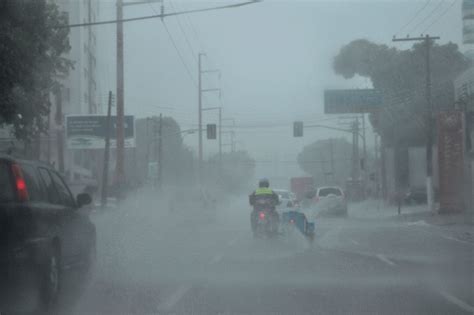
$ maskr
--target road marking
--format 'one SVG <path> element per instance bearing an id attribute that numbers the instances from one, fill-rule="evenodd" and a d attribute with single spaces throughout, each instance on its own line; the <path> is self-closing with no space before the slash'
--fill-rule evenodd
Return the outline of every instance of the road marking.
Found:
<path id="1" fill-rule="evenodd" d="M 385 255 L 381 254 L 377 254 L 376 257 L 380 260 L 386 263 L 391 266 L 395 266 L 396 264 L 387 258 Z"/>
<path id="2" fill-rule="evenodd" d="M 443 290 L 439 290 L 438 293 L 442 296 L 448 301 L 466 311 L 472 313 L 474 313 L 474 307 L 468 304 L 452 295 Z"/>
<path id="3" fill-rule="evenodd" d="M 189 285 L 181 285 L 163 304 L 158 307 L 159 310 L 169 311 L 170 310 L 183 298 L 192 287 Z"/>
<path id="4" fill-rule="evenodd" d="M 357 241 L 352 239 L 350 239 L 350 242 L 355 245 L 359 245 L 361 244 Z"/>
<path id="5" fill-rule="evenodd" d="M 216 264 L 222 260 L 223 256 L 222 254 L 218 254 L 214 256 L 209 263 L 209 264 L 213 265 L 211 264 Z"/>
<path id="6" fill-rule="evenodd" d="M 464 244 L 473 245 L 474 243 L 462 240 L 454 237 L 443 235 L 441 233 L 440 237 L 445 238 L 443 239 L 459 242 Z"/>

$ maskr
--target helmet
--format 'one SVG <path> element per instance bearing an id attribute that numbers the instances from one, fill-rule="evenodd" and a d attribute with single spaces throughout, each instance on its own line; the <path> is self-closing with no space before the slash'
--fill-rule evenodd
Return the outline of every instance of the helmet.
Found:
<path id="1" fill-rule="evenodd" d="M 266 178 L 262 178 L 264 179 L 260 179 L 259 182 L 259 187 L 262 188 L 268 188 L 269 186 L 269 180 Z"/>

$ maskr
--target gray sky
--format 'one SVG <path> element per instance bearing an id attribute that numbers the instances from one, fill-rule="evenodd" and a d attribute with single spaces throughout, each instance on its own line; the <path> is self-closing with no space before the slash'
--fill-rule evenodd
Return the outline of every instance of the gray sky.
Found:
<path id="1" fill-rule="evenodd" d="M 197 123 L 197 52 L 207 52 L 202 68 L 219 68 L 222 72 L 221 82 L 224 116 L 235 118 L 237 126 L 238 149 L 246 149 L 258 160 L 257 177 L 269 172 L 285 175 L 300 173 L 295 157 L 304 145 L 321 138 L 345 136 L 340 133 L 320 129 L 306 130 L 303 139 L 292 139 L 291 122 L 298 119 L 311 124 L 334 116 L 323 116 L 323 92 L 325 88 L 370 88 L 370 82 L 362 77 L 347 81 L 331 72 L 332 59 L 342 46 L 355 39 L 363 38 L 393 46 L 391 39 L 426 1 L 267 1 L 241 8 L 193 14 L 164 20 L 187 66 L 181 61 L 160 20 L 150 20 L 125 24 L 125 84 L 126 112 L 141 117 L 162 114 L 175 117 L 183 129 L 195 128 Z M 461 41 L 461 1 L 440 3 L 433 1 L 411 24 L 397 35 L 404 36 L 408 33 L 418 35 L 442 14 L 447 11 L 427 32 L 442 37 L 440 43 Z M 105 92 L 115 86 L 115 25 L 100 28 L 102 70 L 99 75 L 100 87 Z M 206 7 L 238 1 L 187 1 L 175 2 L 165 1 L 165 11 Z M 125 7 L 125 17 L 155 14 L 160 11 L 159 4 Z M 101 6 L 101 19 L 114 18 L 115 2 L 102 1 Z M 205 155 L 217 153 L 217 141 L 204 141 Z M 206 75 L 203 81 L 204 88 L 220 85 L 216 76 Z M 219 106 L 219 101 L 215 95 L 210 94 L 205 97 L 204 106 Z M 217 122 L 217 112 L 204 112 L 204 124 Z M 196 149 L 197 135 L 187 135 L 184 142 Z M 286 162 L 284 171 L 275 163 L 263 163 L 268 160 L 295 161 L 294 165 Z M 328 120 L 321 123 L 337 125 L 337 120 Z M 396 43 L 398 48 L 408 48 L 408 44 Z M 369 146 L 374 138 L 369 136 Z M 184 37 L 179 22 L 184 30 Z"/>

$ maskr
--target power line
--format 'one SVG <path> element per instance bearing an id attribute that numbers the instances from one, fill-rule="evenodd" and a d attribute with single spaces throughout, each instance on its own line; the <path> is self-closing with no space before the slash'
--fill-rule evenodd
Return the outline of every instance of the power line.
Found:
<path id="1" fill-rule="evenodd" d="M 109 24 L 113 24 L 137 21 L 160 18 L 162 19 L 166 17 L 175 16 L 185 14 L 210 11 L 241 7 L 263 1 L 261 0 L 252 0 L 252 1 L 216 7 L 200 9 L 187 10 L 179 12 L 170 13 L 164 14 L 159 14 L 148 16 L 144 16 L 131 18 L 110 20 L 105 21 L 101 21 L 86 23 L 80 23 L 65 25 L 59 25 L 55 28 L 71 28 L 89 26 L 104 25 Z"/>
<path id="2" fill-rule="evenodd" d="M 394 33 L 397 35 L 415 20 L 424 9 L 429 5 L 432 0 L 427 0 L 422 7 L 419 8 L 409 21 L 400 28 L 398 32 Z"/>
<path id="3" fill-rule="evenodd" d="M 168 34 L 169 38 L 175 49 L 179 57 L 189 76 L 192 82 L 197 89 L 197 84 L 193 76 L 180 51 L 177 46 L 175 41 L 172 36 L 165 22 L 163 20 L 162 23 L 165 29 Z"/>
<path id="4" fill-rule="evenodd" d="M 191 44 L 185 31 L 183 27 L 179 16 L 176 16 L 177 22 L 180 29 L 190 50 L 195 61 L 196 63 L 197 61 L 197 60 L 195 52 Z M 172 2 L 173 1 L 169 1 L 170 5 L 175 12 L 176 10 Z"/>
<path id="5" fill-rule="evenodd" d="M 439 8 L 443 5 L 444 1 L 440 1 L 436 7 L 422 20 L 412 29 L 410 33 L 412 33 L 427 21 Z"/>
<path id="6" fill-rule="evenodd" d="M 458 0 L 454 0 L 446 9 L 446 10 L 439 15 L 437 15 L 439 16 L 432 21 L 432 23 L 422 32 L 424 33 L 430 28 L 444 16 L 454 5 L 457 1 Z"/>

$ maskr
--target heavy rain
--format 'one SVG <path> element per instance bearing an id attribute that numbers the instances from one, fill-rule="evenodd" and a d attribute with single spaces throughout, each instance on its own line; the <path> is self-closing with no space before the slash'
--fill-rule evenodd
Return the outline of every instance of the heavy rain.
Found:
<path id="1" fill-rule="evenodd" d="M 0 314 L 474 314 L 474 0 L 305 0 L 0 0 Z"/>

